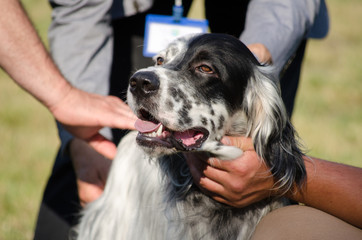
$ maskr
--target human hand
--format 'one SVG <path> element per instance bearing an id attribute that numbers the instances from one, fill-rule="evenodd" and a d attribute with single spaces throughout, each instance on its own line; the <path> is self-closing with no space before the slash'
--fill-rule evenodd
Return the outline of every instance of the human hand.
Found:
<path id="1" fill-rule="evenodd" d="M 206 158 L 205 155 L 192 153 L 185 154 L 192 175 L 195 183 L 204 192 L 215 200 L 239 208 L 244 207 L 275 194 L 273 190 L 274 181 L 269 169 L 264 162 L 260 160 L 253 148 L 253 144 L 251 138 L 239 137 L 223 137 L 223 144 L 237 146 L 245 152 L 239 158 L 229 161 L 223 161 L 213 158 Z"/>
<path id="2" fill-rule="evenodd" d="M 252 43 L 254 44 L 250 44 L 247 46 L 251 52 L 255 55 L 258 60 L 260 64 L 264 64 L 268 65 L 272 63 L 272 57 L 269 51 L 266 46 L 260 43 Z"/>
<path id="3" fill-rule="evenodd" d="M 104 126 L 123 129 L 134 129 L 134 123 L 137 118 L 127 104 L 126 104 L 118 98 L 113 96 L 102 96 L 85 92 L 73 87 L 71 87 L 62 99 L 48 107 L 57 120 L 71 133 L 75 136 L 86 141 L 99 152 L 111 159 L 115 156 L 116 148 L 113 143 L 101 136 L 98 132 Z"/>
<path id="4" fill-rule="evenodd" d="M 81 205 L 83 206 L 87 203 L 91 202 L 97 199 L 103 192 L 106 181 L 111 164 L 111 160 L 102 155 L 97 152 L 86 142 L 80 139 L 75 138 L 69 142 L 69 148 L 70 154 L 75 171 L 77 179 L 78 192 Z"/>

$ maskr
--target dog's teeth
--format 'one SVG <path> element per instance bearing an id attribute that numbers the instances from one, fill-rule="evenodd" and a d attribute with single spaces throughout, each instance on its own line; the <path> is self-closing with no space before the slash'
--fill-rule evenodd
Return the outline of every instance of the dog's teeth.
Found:
<path id="1" fill-rule="evenodd" d="M 163 129 L 163 125 L 161 124 L 157 131 L 157 135 L 156 133 L 157 136 L 161 136 Z"/>
<path id="2" fill-rule="evenodd" d="M 161 124 L 157 130 L 158 131 L 155 131 L 147 133 L 142 133 L 146 136 L 151 137 L 158 137 L 162 136 L 163 129 L 163 125 Z"/>

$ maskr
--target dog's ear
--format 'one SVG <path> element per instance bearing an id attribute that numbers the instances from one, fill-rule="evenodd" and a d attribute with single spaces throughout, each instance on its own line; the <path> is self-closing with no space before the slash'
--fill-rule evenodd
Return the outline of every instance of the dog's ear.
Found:
<path id="1" fill-rule="evenodd" d="M 291 189 L 295 184 L 300 187 L 305 179 L 306 173 L 303 159 L 302 158 L 303 154 L 298 143 L 296 133 L 288 118 L 283 102 L 280 96 L 280 92 L 278 84 L 265 74 L 261 72 L 263 67 L 256 67 L 254 74 L 249 81 L 245 92 L 243 106 L 247 119 L 247 135 L 253 139 L 254 147 L 257 153 L 266 163 L 270 168 L 276 182 L 276 185 L 283 193 Z"/>

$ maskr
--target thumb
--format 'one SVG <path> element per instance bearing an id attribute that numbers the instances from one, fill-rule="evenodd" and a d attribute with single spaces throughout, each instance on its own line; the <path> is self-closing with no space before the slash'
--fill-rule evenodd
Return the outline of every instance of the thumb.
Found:
<path id="1" fill-rule="evenodd" d="M 234 146 L 239 148 L 244 151 L 254 151 L 253 142 L 251 138 L 240 136 L 234 137 L 236 136 L 224 136 L 221 141 L 224 144 L 230 146 Z"/>

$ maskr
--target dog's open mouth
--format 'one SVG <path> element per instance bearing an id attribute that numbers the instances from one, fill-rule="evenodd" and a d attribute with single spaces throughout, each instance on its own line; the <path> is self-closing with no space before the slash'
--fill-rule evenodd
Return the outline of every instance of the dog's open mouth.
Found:
<path id="1" fill-rule="evenodd" d="M 202 143 L 206 140 L 209 134 L 207 130 L 203 128 L 193 128 L 183 131 L 177 131 L 169 129 L 161 123 L 148 112 L 142 109 L 139 113 L 139 119 L 136 121 L 135 126 L 139 133 L 137 137 L 137 140 L 139 144 L 150 147 L 155 147 L 157 146 L 169 148 L 175 148 L 181 151 L 187 151 L 194 150 L 201 147 Z"/>

